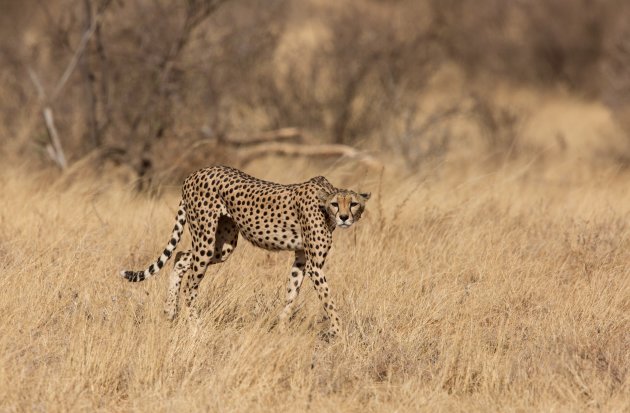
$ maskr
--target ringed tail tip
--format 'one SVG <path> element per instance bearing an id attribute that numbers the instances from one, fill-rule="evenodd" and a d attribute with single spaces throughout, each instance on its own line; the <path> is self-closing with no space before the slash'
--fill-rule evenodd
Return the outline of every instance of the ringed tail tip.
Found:
<path id="1" fill-rule="evenodd" d="M 144 272 L 142 271 L 138 271 L 122 270 L 124 271 L 120 271 L 120 275 L 124 278 L 131 282 L 135 282 L 142 281 L 145 279 Z"/>

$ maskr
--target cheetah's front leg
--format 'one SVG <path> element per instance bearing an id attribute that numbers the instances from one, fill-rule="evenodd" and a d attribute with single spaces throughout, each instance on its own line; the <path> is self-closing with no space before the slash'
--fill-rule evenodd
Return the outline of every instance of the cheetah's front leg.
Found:
<path id="1" fill-rule="evenodd" d="M 314 287 L 318 294 L 318 296 L 324 307 L 324 309 L 330 321 L 330 327 L 326 335 L 331 338 L 339 334 L 341 329 L 341 324 L 334 301 L 331 297 L 330 290 L 322 270 L 323 262 L 318 266 L 309 259 L 306 264 L 306 272 L 311 278 L 314 284 Z"/>
<path id="2" fill-rule="evenodd" d="M 279 317 L 280 324 L 281 328 L 286 328 L 287 321 L 293 313 L 294 305 L 299 293 L 304 276 L 304 268 L 306 260 L 304 251 L 300 250 L 295 252 L 295 258 L 287 286 L 286 305 Z"/>

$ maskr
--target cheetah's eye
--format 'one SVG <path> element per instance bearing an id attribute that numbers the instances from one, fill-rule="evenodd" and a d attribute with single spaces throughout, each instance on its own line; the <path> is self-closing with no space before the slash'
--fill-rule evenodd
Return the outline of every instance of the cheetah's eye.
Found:
<path id="1" fill-rule="evenodd" d="M 332 202 L 331 205 L 332 207 L 337 208 L 338 208 L 338 203 L 336 202 Z"/>
<path id="2" fill-rule="evenodd" d="M 351 208 L 354 207 L 358 206 L 359 204 L 356 202 L 351 202 L 350 206 Z"/>

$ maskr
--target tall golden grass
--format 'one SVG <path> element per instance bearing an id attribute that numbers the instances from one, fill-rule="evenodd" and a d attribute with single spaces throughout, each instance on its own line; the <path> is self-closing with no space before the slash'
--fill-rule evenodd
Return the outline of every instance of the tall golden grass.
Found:
<path id="1" fill-rule="evenodd" d="M 334 184 L 373 191 L 365 217 L 352 229 L 335 232 L 333 249 L 325 269 L 344 322 L 343 335 L 330 345 L 317 339 L 324 327 L 320 305 L 312 289 L 306 287 L 299 298 L 302 306 L 285 334 L 271 328 L 283 306 L 284 288 L 292 258 L 290 253 L 271 253 L 254 248 L 243 240 L 228 262 L 210 270 L 200 289 L 201 322 L 197 330 L 191 329 L 184 316 L 170 324 L 162 314 L 171 262 L 160 276 L 140 284 L 125 283 L 117 274 L 122 268 L 142 268 L 157 257 L 168 238 L 179 197 L 179 187 L 166 187 L 162 197 L 153 200 L 136 194 L 130 186 L 103 178 L 52 177 L 31 172 L 24 165 L 0 171 L 0 411 L 219 411 L 223 412 L 294 411 L 336 412 L 391 411 L 620 411 L 630 410 L 630 194 L 627 174 L 575 164 L 538 166 L 519 162 L 493 169 L 451 167 L 427 178 L 402 176 L 393 169 L 365 174 L 348 164 L 326 173 Z M 291 167 L 294 182 L 323 172 L 307 164 L 254 165 L 247 171 L 263 178 L 289 183 L 285 168 Z M 186 237 L 179 248 L 190 245 Z"/>

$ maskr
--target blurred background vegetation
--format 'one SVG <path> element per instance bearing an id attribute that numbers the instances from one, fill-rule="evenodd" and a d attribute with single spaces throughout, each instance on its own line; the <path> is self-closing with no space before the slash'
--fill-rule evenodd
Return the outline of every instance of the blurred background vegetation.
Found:
<path id="1" fill-rule="evenodd" d="M 448 164 L 484 163 L 489 165 L 524 157 L 540 161 L 568 158 L 581 162 L 604 162 L 624 170 L 630 161 L 630 3 L 623 0 L 342 0 L 45 0 L 1 0 L 0 5 L 0 156 L 38 169 L 65 170 L 80 165 L 102 174 L 122 170 L 143 189 L 162 182 L 175 182 L 196 168 L 221 162 L 242 167 L 253 159 L 277 156 L 310 156 L 322 163 L 345 156 L 355 162 L 394 164 L 411 173 Z"/>

